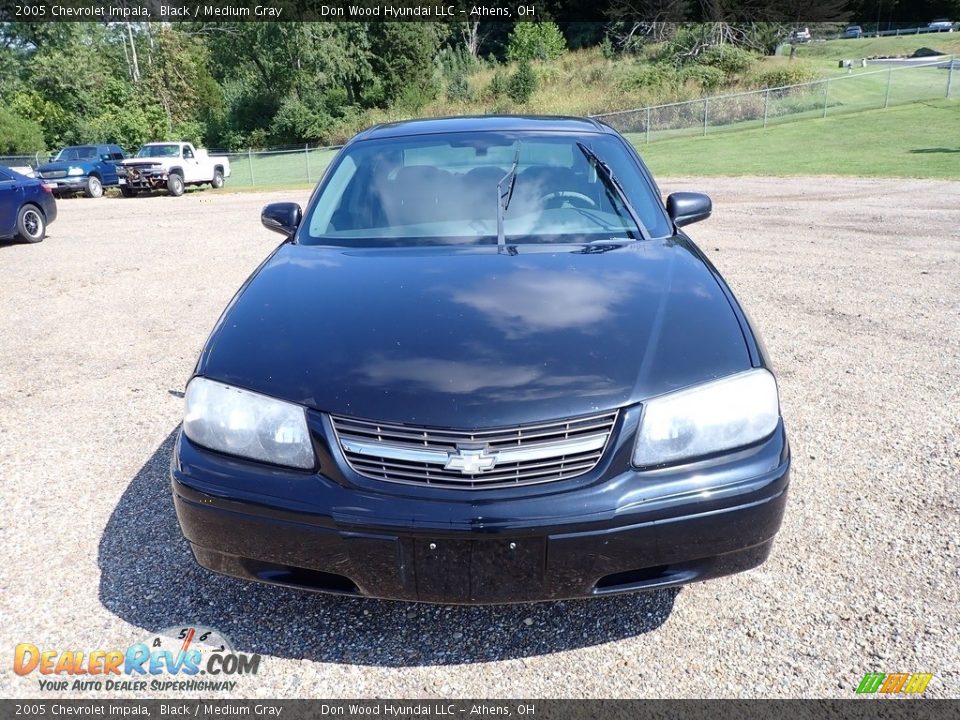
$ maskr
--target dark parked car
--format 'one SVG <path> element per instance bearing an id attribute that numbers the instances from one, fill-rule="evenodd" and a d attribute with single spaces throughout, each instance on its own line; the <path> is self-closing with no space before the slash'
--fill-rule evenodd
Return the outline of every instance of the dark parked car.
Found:
<path id="1" fill-rule="evenodd" d="M 37 168 L 37 175 L 52 186 L 55 195 L 62 196 L 83 192 L 87 197 L 96 198 L 101 197 L 105 187 L 119 185 L 117 166 L 126 156 L 118 145 L 83 145 L 63 148 L 49 163 L 41 165 Z"/>
<path id="2" fill-rule="evenodd" d="M 674 192 L 663 205 L 658 188 L 633 147 L 599 121 L 565 118 L 485 117 L 413 121 L 379 126 L 359 134 L 339 152 L 305 209 L 289 202 L 265 206 L 262 223 L 287 237 L 244 285 L 214 327 L 186 389 L 185 416 L 171 465 L 173 497 L 183 531 L 200 565 L 230 575 L 318 591 L 444 603 L 490 603 L 585 597 L 679 585 L 753 568 L 766 559 L 784 511 L 791 459 L 774 380 L 763 346 L 727 284 L 681 227 L 711 215 L 708 196 Z"/>
<path id="3" fill-rule="evenodd" d="M 51 192 L 51 188 L 42 181 L 22 175 L 5 166 L 0 166 L 0 239 L 18 238 L 31 243 L 40 242 L 45 237 L 47 225 L 55 220 L 57 215 L 56 201 Z"/>
<path id="4" fill-rule="evenodd" d="M 849 39 L 853 39 L 862 37 L 863 31 L 860 26 L 850 26 L 845 29 L 843 37 Z"/>

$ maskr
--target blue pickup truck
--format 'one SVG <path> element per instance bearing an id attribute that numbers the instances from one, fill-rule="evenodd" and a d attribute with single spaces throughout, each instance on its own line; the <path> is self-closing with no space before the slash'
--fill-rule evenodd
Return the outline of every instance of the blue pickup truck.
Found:
<path id="1" fill-rule="evenodd" d="M 97 198 L 102 196 L 105 187 L 119 185 L 119 177 L 116 165 L 126 157 L 120 146 L 109 144 L 100 145 L 82 145 L 65 147 L 48 163 L 41 165 L 37 168 L 37 177 L 52 187 L 53 194 L 59 197 L 82 192 L 88 197 Z"/>

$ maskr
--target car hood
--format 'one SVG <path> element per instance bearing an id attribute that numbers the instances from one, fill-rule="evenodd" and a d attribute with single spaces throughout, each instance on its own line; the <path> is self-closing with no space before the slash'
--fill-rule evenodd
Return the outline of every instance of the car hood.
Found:
<path id="1" fill-rule="evenodd" d="M 742 329 L 714 274 L 681 236 L 669 239 L 607 246 L 520 246 L 516 254 L 498 253 L 495 247 L 349 249 L 283 244 L 238 293 L 217 324 L 197 365 L 198 374 L 324 411 L 362 418 L 458 428 L 492 427 L 574 416 L 623 406 L 675 389 L 747 369 L 750 360 Z"/>
<path id="2" fill-rule="evenodd" d="M 37 172 L 41 174 L 46 172 L 65 171 L 72 167 L 77 167 L 86 169 L 96 163 L 94 161 L 78 160 L 73 161 L 61 161 L 46 163 L 37 167 Z"/>

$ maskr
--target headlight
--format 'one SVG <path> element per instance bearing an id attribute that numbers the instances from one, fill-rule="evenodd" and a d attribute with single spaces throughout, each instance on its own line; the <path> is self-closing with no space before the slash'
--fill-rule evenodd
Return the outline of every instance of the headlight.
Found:
<path id="1" fill-rule="evenodd" d="M 779 421 L 779 404 L 776 384 L 772 374 L 762 369 L 748 371 L 655 398 L 647 402 L 644 406 L 632 463 L 638 467 L 649 467 L 732 449 L 758 441 L 772 433 Z"/>
<path id="2" fill-rule="evenodd" d="M 226 453 L 291 467 L 307 469 L 314 467 L 315 459 L 307 427 L 304 409 L 300 406 L 196 376 L 188 385 L 185 396 L 186 405 L 183 429 L 188 438 L 199 445 Z"/>
<path id="3" fill-rule="evenodd" d="M 84 174 L 84 170 L 81 168 L 72 167 L 68 169 L 68 176 L 79 176 Z"/>

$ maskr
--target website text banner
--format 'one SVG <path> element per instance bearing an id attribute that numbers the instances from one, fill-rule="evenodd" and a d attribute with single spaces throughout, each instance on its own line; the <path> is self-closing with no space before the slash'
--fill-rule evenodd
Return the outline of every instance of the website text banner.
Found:
<path id="1" fill-rule="evenodd" d="M 45 22 L 300 22 L 309 21 L 372 22 L 381 21 L 478 22 L 495 21 L 508 22 L 549 20 L 559 22 L 663 22 L 657 11 L 659 4 L 636 0 L 442 0 L 434 2 L 411 0 L 79 0 L 0 0 L 0 21 Z M 721 5 L 690 3 L 672 19 L 692 22 L 723 20 L 733 22 L 767 21 L 797 23 L 799 12 L 805 22 L 840 21 L 837 3 L 810 4 L 807 9 L 798 10 L 797 5 L 781 0 L 729 0 Z"/>
<path id="2" fill-rule="evenodd" d="M 0 717 L 38 720 L 77 718 L 282 718 L 289 720 L 336 718 L 362 718 L 424 720 L 451 720 L 493 717 L 508 718 L 539 718 L 543 720 L 637 720 L 668 718 L 679 720 L 765 720 L 830 718 L 836 720 L 949 720 L 960 717 L 960 700 L 890 700 L 644 700 L 215 700 L 207 699 L 167 700 L 55 700 L 39 698 L 32 700 L 0 700 Z"/>

